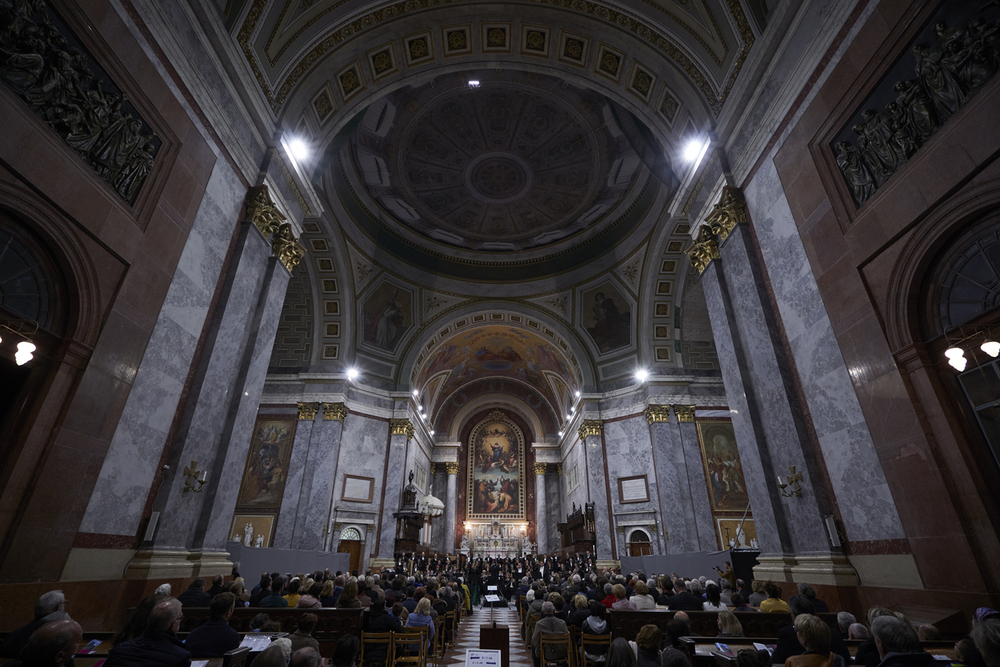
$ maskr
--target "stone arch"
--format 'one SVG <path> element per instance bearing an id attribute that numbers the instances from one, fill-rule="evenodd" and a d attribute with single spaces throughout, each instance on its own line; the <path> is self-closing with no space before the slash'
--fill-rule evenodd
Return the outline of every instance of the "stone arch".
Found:
<path id="1" fill-rule="evenodd" d="M 436 418 L 436 429 L 443 433 L 447 431 L 449 439 L 456 440 L 469 415 L 473 414 L 488 407 L 508 408 L 517 413 L 531 426 L 536 439 L 555 435 L 558 424 L 553 425 L 539 415 L 535 408 L 520 398 L 512 395 L 508 392 L 487 391 L 477 395 L 463 405 L 459 406 L 452 412 L 442 410 Z M 490 381 L 486 380 L 479 384 L 487 385 Z"/>

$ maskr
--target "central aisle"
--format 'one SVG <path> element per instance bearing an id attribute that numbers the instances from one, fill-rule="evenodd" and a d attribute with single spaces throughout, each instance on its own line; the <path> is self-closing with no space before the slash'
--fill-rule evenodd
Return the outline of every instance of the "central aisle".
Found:
<path id="1" fill-rule="evenodd" d="M 464 665 L 465 652 L 467 648 L 479 648 L 479 639 L 480 625 L 489 623 L 491 619 L 491 610 L 487 608 L 482 609 L 475 607 L 471 616 L 466 617 L 461 623 L 454 650 L 448 651 L 440 663 L 442 665 Z M 508 625 L 510 632 L 510 667 L 531 667 L 533 663 L 531 658 L 530 651 L 526 649 L 524 643 L 521 639 L 518 616 L 514 608 L 506 609 L 493 609 L 493 618 L 500 624 Z"/>

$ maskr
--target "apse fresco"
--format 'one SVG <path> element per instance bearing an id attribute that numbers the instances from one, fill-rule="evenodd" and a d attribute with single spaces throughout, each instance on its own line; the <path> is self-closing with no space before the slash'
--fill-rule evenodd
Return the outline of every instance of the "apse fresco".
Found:
<path id="1" fill-rule="evenodd" d="M 468 466 L 468 516 L 472 518 L 490 518 L 498 516 L 511 519 L 520 519 L 524 517 L 524 457 L 523 436 L 515 424 L 502 411 L 494 411 L 474 428 L 470 434 Z"/>
<path id="2" fill-rule="evenodd" d="M 582 322 L 601 354 L 610 352 L 629 346 L 631 338 L 631 319 L 630 304 L 618 289 L 610 282 L 605 282 L 595 288 L 586 291 L 582 294 L 581 303 Z"/>
<path id="3" fill-rule="evenodd" d="M 573 376 L 566 361 L 554 347 L 535 335 L 513 327 L 494 326 L 478 329 L 449 339 L 427 363 L 418 375 L 416 387 L 424 387 L 429 378 L 445 370 L 451 370 L 438 394 L 446 397 L 465 384 L 486 377 L 507 377 L 519 380 L 533 386 L 558 411 L 561 404 L 544 372 L 551 372 L 557 374 L 568 382 L 573 382 Z"/>

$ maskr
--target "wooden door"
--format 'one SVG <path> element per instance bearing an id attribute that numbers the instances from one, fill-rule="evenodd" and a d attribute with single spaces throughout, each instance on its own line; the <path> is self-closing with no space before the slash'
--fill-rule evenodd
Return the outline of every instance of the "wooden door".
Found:
<path id="1" fill-rule="evenodd" d="M 350 562 L 349 571 L 352 572 L 356 570 L 360 570 L 361 560 L 361 549 L 363 542 L 356 540 L 341 540 L 338 545 L 338 553 L 348 553 L 350 557 Z"/>
<path id="2" fill-rule="evenodd" d="M 633 542 L 629 544 L 630 556 L 635 557 L 647 555 L 652 555 L 651 543 Z"/>

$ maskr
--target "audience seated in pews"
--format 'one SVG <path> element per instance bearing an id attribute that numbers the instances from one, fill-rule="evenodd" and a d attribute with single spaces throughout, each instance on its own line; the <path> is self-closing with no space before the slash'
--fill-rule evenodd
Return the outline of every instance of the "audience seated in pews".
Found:
<path id="1" fill-rule="evenodd" d="M 759 611 L 752 607 L 748 606 L 741 593 L 732 593 L 730 600 L 733 613 L 734 612 L 754 612 Z"/>
<path id="2" fill-rule="evenodd" d="M 215 658 L 222 657 L 224 653 L 238 647 L 240 643 L 240 637 L 237 631 L 230 627 L 229 622 L 235 608 L 236 598 L 232 593 L 222 593 L 214 597 L 210 605 L 210 618 L 201 625 L 190 632 L 184 643 L 185 647 L 195 659 Z"/>
<path id="3" fill-rule="evenodd" d="M 35 603 L 33 612 L 34 618 L 31 622 L 11 632 L 0 646 L 0 658 L 17 658 L 20 652 L 27 644 L 33 633 L 43 626 L 59 621 L 63 621 L 69 618 L 65 611 L 66 598 L 61 590 L 52 590 L 39 597 Z"/>
<path id="4" fill-rule="evenodd" d="M 721 597 L 721 591 L 719 587 L 713 584 L 708 584 L 705 588 L 705 595 L 706 599 L 701 608 L 706 611 L 723 611 L 727 610 L 727 605 L 722 602 Z"/>
<path id="5" fill-rule="evenodd" d="M 649 594 L 648 584 L 640 580 L 636 582 L 635 593 L 632 597 L 631 600 L 636 610 L 643 611 L 655 610 L 656 606 L 656 601 L 653 596 Z"/>
<path id="6" fill-rule="evenodd" d="M 773 582 L 767 581 L 764 585 L 764 589 L 768 597 L 759 604 L 760 611 L 765 612 L 780 612 L 787 613 L 790 611 L 788 603 L 781 599 L 782 592 L 780 586 Z"/>
<path id="7" fill-rule="evenodd" d="M 674 583 L 676 594 L 670 599 L 669 610 L 702 610 L 703 600 L 688 591 L 686 583 L 682 579 L 677 579 Z"/>
<path id="8" fill-rule="evenodd" d="M 207 583 L 205 579 L 199 577 L 194 580 L 187 590 L 182 593 L 176 598 L 183 606 L 194 607 L 209 607 L 211 600 L 211 595 L 205 590 Z"/>
<path id="9" fill-rule="evenodd" d="M 613 640 L 607 654 L 605 663 L 605 667 L 636 667 L 636 655 L 629 643 L 626 639 L 620 637 Z"/>
<path id="10" fill-rule="evenodd" d="M 272 579 L 271 588 L 267 596 L 262 597 L 258 603 L 258 607 L 289 607 L 288 601 L 281 593 L 284 586 L 285 580 L 283 576 L 280 575 Z"/>
<path id="11" fill-rule="evenodd" d="M 221 574 L 213 576 L 211 588 L 207 591 L 210 597 L 214 598 L 215 596 L 228 591 L 224 585 L 225 577 Z"/>
<path id="12" fill-rule="evenodd" d="M 719 632 L 717 636 L 722 637 L 744 637 L 742 625 L 734 613 L 727 610 L 718 612 L 718 622 Z"/>
<path id="13" fill-rule="evenodd" d="M 662 637 L 662 633 L 656 625 L 648 624 L 642 627 L 637 634 L 634 642 L 630 642 L 636 654 L 637 663 L 637 667 L 661 667 L 661 660 L 660 649 Z"/>
<path id="14" fill-rule="evenodd" d="M 408 615 L 405 625 L 405 627 L 427 627 L 428 637 L 428 647 L 433 646 L 432 642 L 435 634 L 435 625 L 431 613 L 431 607 L 430 600 L 425 597 L 418 602 L 413 612 Z"/>
<path id="15" fill-rule="evenodd" d="M 974 625 L 971 633 L 971 638 L 982 657 L 988 667 L 1000 667 L 1000 623 L 997 612 L 993 611 L 992 617 L 986 618 L 980 617 L 977 611 L 977 620 Z"/>
<path id="16" fill-rule="evenodd" d="M 360 648 L 360 643 L 356 636 L 351 635 L 347 635 L 339 641 L 331 657 L 328 667 L 354 667 Z"/>
<path id="17" fill-rule="evenodd" d="M 345 585 L 343 591 L 341 592 L 337 602 L 337 608 L 362 608 L 363 606 L 358 597 L 358 582 L 352 577 Z"/>
<path id="18" fill-rule="evenodd" d="M 636 605 L 631 600 L 627 599 L 627 594 L 625 586 L 620 583 L 616 583 L 612 588 L 612 593 L 614 597 L 614 601 L 611 606 L 611 609 L 617 611 L 637 611 Z"/>
<path id="19" fill-rule="evenodd" d="M 752 592 L 748 599 L 748 604 L 753 607 L 759 607 L 762 602 L 768 598 L 767 594 L 764 587 L 765 582 L 757 580 L 751 581 L 751 588 Z"/>
<path id="20" fill-rule="evenodd" d="M 283 596 L 287 603 L 287 607 L 296 607 L 301 595 L 299 593 L 302 581 L 297 577 L 293 577 L 287 585 L 287 593 Z"/>
<path id="21" fill-rule="evenodd" d="M 314 582 L 306 593 L 300 597 L 296 606 L 299 608 L 322 608 L 322 604 L 320 599 L 323 588 L 323 583 L 319 582 Z"/>
<path id="22" fill-rule="evenodd" d="M 920 639 L 910 623 L 894 615 L 884 615 L 876 618 L 872 621 L 871 630 L 880 659 L 879 667 L 930 667 L 935 664 L 934 657 L 920 646 Z"/>
<path id="23" fill-rule="evenodd" d="M 794 625 L 797 641 L 805 650 L 800 654 L 789 656 L 784 663 L 785 667 L 845 667 L 849 662 L 849 656 L 847 661 L 841 656 L 831 651 L 832 633 L 829 626 L 817 616 L 802 612 L 795 617 Z M 777 658 L 772 655 L 772 662 L 778 662 Z"/>
<path id="24" fill-rule="evenodd" d="M 842 611 L 837 613 L 837 622 L 842 638 L 848 638 L 850 626 L 857 622 L 854 615 L 846 611 Z"/>
<path id="25" fill-rule="evenodd" d="M 80 625 L 71 619 L 58 620 L 41 626 L 31 635 L 29 640 L 23 649 L 19 660 L 6 663 L 5 667 L 61 667 L 69 663 L 72 659 L 82 641 L 82 630 Z"/>
<path id="26" fill-rule="evenodd" d="M 104 667 L 172 667 L 189 664 L 192 655 L 176 635 L 183 617 L 182 605 L 178 599 L 168 598 L 158 603 L 150 612 L 142 635 L 123 642 L 111 649 Z"/>
<path id="27" fill-rule="evenodd" d="M 867 640 L 871 638 L 867 627 L 860 623 L 853 623 L 849 626 L 848 637 L 851 640 Z"/>
<path id="28" fill-rule="evenodd" d="M 310 648 L 318 650 L 320 644 L 312 635 L 319 619 L 315 614 L 307 613 L 298 618 L 298 626 L 296 630 L 289 638 L 291 642 L 291 647 L 293 652 L 297 651 L 303 648 Z"/>
<path id="29" fill-rule="evenodd" d="M 814 588 L 809 583 L 798 583 L 797 587 L 799 594 L 808 599 L 812 604 L 817 613 L 828 613 L 829 611 L 827 604 L 824 601 L 817 598 Z"/>
<path id="30" fill-rule="evenodd" d="M 808 651 L 798 640 L 796 626 L 789 626 L 780 629 L 777 634 L 778 640 L 772 659 L 775 664 L 783 664 L 789 657 L 803 654 Z M 794 619 L 801 615 L 814 615 L 815 612 L 810 601 L 804 597 L 796 595 L 789 599 L 792 615 Z M 831 650 L 842 658 L 845 664 L 850 664 L 851 658 L 848 648 L 838 634 L 832 634 L 830 641 Z"/>
<path id="31" fill-rule="evenodd" d="M 552 602 L 544 602 L 541 608 L 542 614 L 541 618 L 536 622 L 534 632 L 531 639 L 533 654 L 536 658 L 540 655 L 540 648 L 542 634 L 561 635 L 568 633 L 568 628 L 564 620 L 555 617 L 555 607 Z M 566 652 L 563 647 L 553 647 L 551 656 L 547 654 L 547 658 L 561 659 L 566 656 Z"/>

